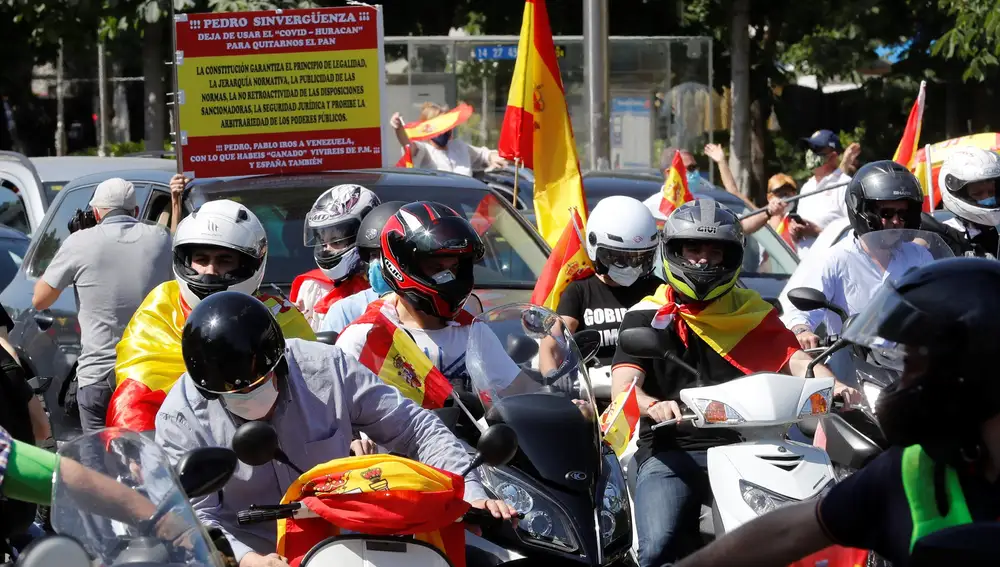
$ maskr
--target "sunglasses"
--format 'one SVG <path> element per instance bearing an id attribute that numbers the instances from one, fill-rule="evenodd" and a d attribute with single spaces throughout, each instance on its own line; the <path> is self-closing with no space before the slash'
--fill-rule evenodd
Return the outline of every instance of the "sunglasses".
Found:
<path id="1" fill-rule="evenodd" d="M 908 215 L 909 209 L 894 209 L 888 208 L 886 209 L 880 209 L 877 213 L 882 220 L 887 221 L 897 217 L 901 220 L 905 221 Z"/>

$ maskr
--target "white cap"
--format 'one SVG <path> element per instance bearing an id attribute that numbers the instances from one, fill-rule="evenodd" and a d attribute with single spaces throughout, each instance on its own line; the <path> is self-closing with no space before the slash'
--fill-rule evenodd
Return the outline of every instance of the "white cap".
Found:
<path id="1" fill-rule="evenodd" d="M 91 207 L 103 209 L 120 209 L 130 213 L 137 207 L 133 184 L 121 178 L 111 178 L 102 182 L 98 185 L 94 195 L 89 204 Z"/>

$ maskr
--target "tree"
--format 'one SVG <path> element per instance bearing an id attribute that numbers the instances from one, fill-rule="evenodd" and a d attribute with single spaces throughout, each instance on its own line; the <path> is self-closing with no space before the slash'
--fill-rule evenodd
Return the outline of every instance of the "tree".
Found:
<path id="1" fill-rule="evenodd" d="M 993 69 L 1000 64 L 1000 0 L 939 0 L 938 4 L 944 12 L 953 18 L 953 25 L 940 38 L 933 47 L 933 53 L 946 59 L 955 59 L 966 62 L 967 66 L 962 76 L 964 80 L 974 79 L 982 82 Z"/>

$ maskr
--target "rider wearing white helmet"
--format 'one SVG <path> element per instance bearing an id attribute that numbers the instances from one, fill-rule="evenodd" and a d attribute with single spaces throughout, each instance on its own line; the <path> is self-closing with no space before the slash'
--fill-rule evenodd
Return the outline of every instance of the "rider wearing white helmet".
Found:
<path id="1" fill-rule="evenodd" d="M 375 192 L 361 186 L 353 184 L 342 184 L 325 191 L 314 203 L 304 222 L 303 245 L 314 248 L 314 257 L 318 268 L 296 277 L 292 285 L 290 298 L 305 315 L 314 330 L 319 330 L 324 316 L 334 303 L 370 286 L 365 276 L 366 266 L 360 257 L 356 244 L 359 228 L 364 217 L 381 203 Z"/>
<path id="2" fill-rule="evenodd" d="M 928 215 L 923 215 L 923 228 L 941 234 L 954 250 L 956 255 L 963 255 L 996 258 L 998 254 L 998 234 L 996 226 L 1000 223 L 1000 206 L 997 201 L 997 183 L 1000 179 L 1000 155 L 994 152 L 978 148 L 967 147 L 956 149 L 941 166 L 938 178 L 938 185 L 945 208 L 956 216 L 942 224 Z"/>
<path id="3" fill-rule="evenodd" d="M 287 337 L 315 340 L 315 335 L 302 314 L 284 298 L 261 293 L 258 289 L 263 279 L 266 265 L 267 237 L 262 224 L 246 206 L 230 200 L 209 201 L 180 222 L 174 236 L 173 250 L 175 279 L 162 283 L 149 293 L 131 319 L 118 345 L 115 371 L 117 382 L 107 416 L 107 425 L 141 431 L 153 431 L 156 414 L 166 394 L 185 370 L 181 352 L 181 333 L 187 318 L 193 308 L 211 294 L 228 290 L 254 295 L 270 309 Z"/>
<path id="4" fill-rule="evenodd" d="M 649 209 L 640 201 L 626 196 L 611 196 L 600 201 L 589 216 L 584 237 L 587 254 L 595 267 L 596 275 L 569 283 L 561 297 L 556 311 L 564 318 L 571 333 L 593 328 L 601 333 L 601 344 L 597 356 L 602 365 L 610 363 L 615 353 L 618 331 L 622 318 L 629 308 L 646 296 L 652 295 L 662 282 L 652 274 L 660 240 L 656 222 Z"/>

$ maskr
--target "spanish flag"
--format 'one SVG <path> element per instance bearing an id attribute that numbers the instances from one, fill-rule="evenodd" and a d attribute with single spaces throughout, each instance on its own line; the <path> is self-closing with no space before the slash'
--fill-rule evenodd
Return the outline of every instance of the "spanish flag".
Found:
<path id="1" fill-rule="evenodd" d="M 786 214 L 779 224 L 776 231 L 782 238 L 791 248 L 793 251 L 796 250 L 796 246 L 792 237 L 789 230 L 789 224 L 790 220 Z"/>
<path id="2" fill-rule="evenodd" d="M 469 105 L 465 103 L 460 103 L 457 107 L 426 121 L 418 121 L 406 124 L 405 129 L 408 138 L 412 141 L 420 141 L 427 140 L 443 133 L 449 131 L 466 122 L 471 116 L 473 112 L 473 108 Z"/>
<path id="3" fill-rule="evenodd" d="M 679 151 L 676 151 L 670 168 L 666 174 L 666 179 L 662 189 L 662 197 L 659 210 L 664 216 L 668 216 L 676 209 L 684 203 L 694 199 L 689 189 L 687 179 L 687 173 Z"/>
<path id="4" fill-rule="evenodd" d="M 401 168 L 414 168 L 414 164 L 413 164 L 411 148 L 410 144 L 406 144 L 403 155 L 400 159 L 395 166 Z"/>
<path id="5" fill-rule="evenodd" d="M 499 154 L 506 159 L 518 159 L 534 173 L 534 205 L 539 233 L 551 246 L 555 246 L 570 216 L 569 211 L 575 206 L 582 220 L 586 222 L 587 212 L 574 137 L 567 108 L 550 25 L 544 0 L 526 0 L 516 62 L 498 146 Z"/>
<path id="6" fill-rule="evenodd" d="M 635 431 L 640 418 L 640 410 L 638 404 L 636 386 L 638 381 L 634 378 L 629 388 L 615 399 L 602 414 L 600 418 L 601 429 L 604 439 L 612 448 L 619 457 L 624 453 Z"/>
<path id="7" fill-rule="evenodd" d="M 464 480 L 457 475 L 412 460 L 385 454 L 378 454 L 333 460 L 315 467 L 299 477 L 286 491 L 281 504 L 299 502 L 319 517 L 278 520 L 277 553 L 288 558 L 292 567 L 299 565 L 302 559 L 316 544 L 345 530 L 369 535 L 409 535 L 442 551 L 455 567 L 465 567 L 464 524 L 457 521 L 470 507 L 464 500 Z"/>
<path id="8" fill-rule="evenodd" d="M 406 397 L 427 409 L 441 408 L 452 392 L 453 387 L 446 377 L 433 364 L 411 337 L 390 320 L 385 311 L 394 309 L 382 300 L 371 302 L 363 315 L 351 325 L 370 325 L 365 344 L 359 358 L 362 364 L 377 375 L 387 384 L 396 388 Z M 473 316 L 465 310 L 460 310 L 456 321 L 463 325 L 471 324 Z"/>
<path id="9" fill-rule="evenodd" d="M 913 169 L 919 148 L 919 142 L 925 103 L 925 97 L 926 81 L 921 81 L 917 98 L 912 107 L 902 136 L 892 160 L 908 168 Z"/>
<path id="10" fill-rule="evenodd" d="M 572 281 L 586 277 L 594 273 L 594 267 L 586 253 L 583 243 L 581 221 L 580 216 L 576 211 L 572 211 L 572 215 L 544 266 L 532 294 L 531 303 L 543 306 L 553 311 L 557 309 L 563 291 Z"/>
<path id="11" fill-rule="evenodd" d="M 653 328 L 665 328 L 673 323 L 682 342 L 688 344 L 688 327 L 725 360 L 746 374 L 757 372 L 779 372 L 791 357 L 800 347 L 793 333 L 784 326 L 773 306 L 762 299 L 757 292 L 749 289 L 735 288 L 719 298 L 703 305 L 688 304 L 678 305 L 675 301 L 675 292 L 671 286 L 663 284 L 652 297 L 643 299 L 661 306 L 654 317 L 652 324 Z"/>
<path id="12" fill-rule="evenodd" d="M 186 371 L 181 352 L 181 338 L 184 325 L 190 311 L 182 301 L 178 281 L 170 280 L 154 288 L 144 300 L 129 322 L 117 347 L 117 360 L 115 369 L 117 385 L 110 401 L 107 417 L 107 427 L 120 427 L 142 432 L 154 430 L 156 414 L 170 389 Z M 290 303 L 279 297 L 258 293 L 257 297 L 269 308 L 281 327 L 285 337 L 315 340 L 315 335 L 302 314 Z"/>

